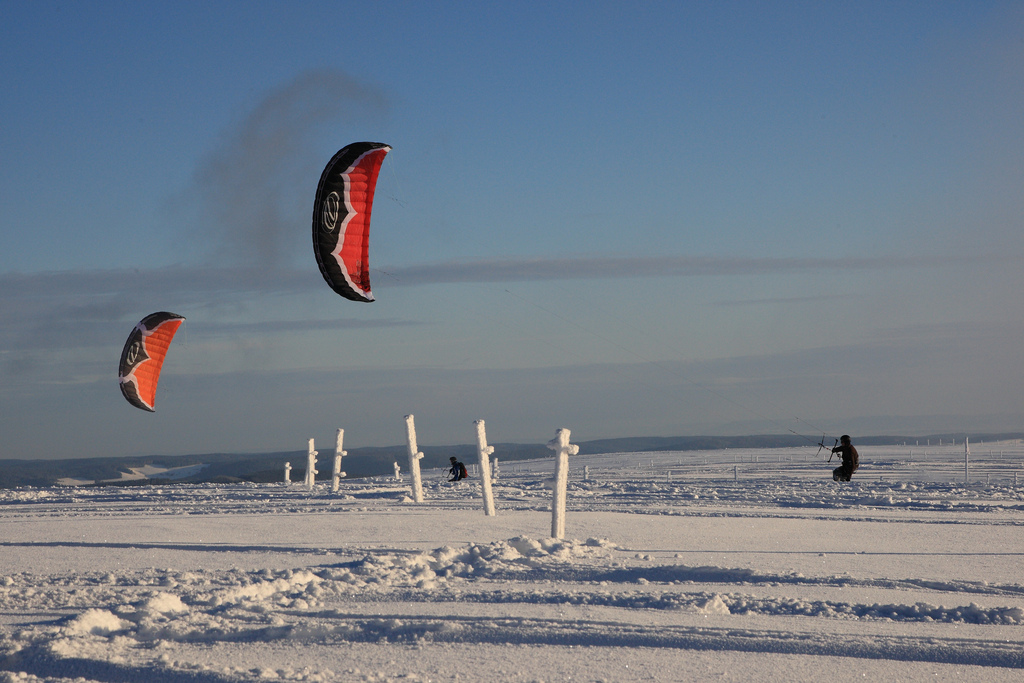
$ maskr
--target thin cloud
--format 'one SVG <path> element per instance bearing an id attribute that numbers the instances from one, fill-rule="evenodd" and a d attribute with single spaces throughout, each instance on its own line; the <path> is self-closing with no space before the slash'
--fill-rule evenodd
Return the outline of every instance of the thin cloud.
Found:
<path id="1" fill-rule="evenodd" d="M 828 270 L 886 270 L 927 267 L 950 263 L 954 260 L 916 257 L 822 258 L 720 257 L 660 256 L 656 257 L 589 257 L 550 259 L 510 259 L 472 262 L 454 262 L 381 269 L 385 283 L 395 286 L 414 286 L 432 284 L 471 283 L 489 283 L 546 280 L 607 279 L 649 277 L 676 277 L 729 276 L 794 273 Z M 992 261 L 990 257 L 958 257 L 955 262 Z"/>
<path id="2" fill-rule="evenodd" d="M 27 351 L 106 342 L 109 326 L 170 306 L 182 309 L 173 311 L 188 316 L 191 310 L 242 304 L 267 297 L 319 292 L 325 285 L 315 268 L 298 269 L 237 267 L 232 268 L 175 266 L 153 269 L 92 270 L 0 274 L 0 350 Z M 893 270 L 1021 260 L 1017 255 L 1000 257 L 914 258 L 890 257 L 829 259 L 710 257 L 594 257 L 453 262 L 379 269 L 378 288 L 425 286 L 444 284 L 659 277 L 708 277 L 812 272 L 826 270 Z M 345 326 L 346 322 L 272 321 L 261 323 L 266 331 L 293 329 L 328 329 L 321 326 Z M 814 297 L 724 302 L 720 305 L 755 305 L 805 302 Z M 389 320 L 357 323 L 362 326 L 393 326 L 410 323 Z M 73 336 L 53 334 L 55 327 L 76 332 Z"/>
<path id="3" fill-rule="evenodd" d="M 205 337 L 226 336 L 244 333 L 273 334 L 362 329 L 389 328 L 421 325 L 421 322 L 391 319 L 381 320 L 365 320 L 350 318 L 331 320 L 275 320 L 241 323 L 194 323 L 193 327 Z"/>
<path id="4" fill-rule="evenodd" d="M 908 257 L 847 258 L 839 259 L 710 257 L 588 257 L 553 259 L 511 259 L 465 262 L 448 262 L 376 269 L 378 287 L 401 287 L 464 283 L 492 283 L 543 280 L 603 279 L 658 277 L 710 277 L 736 275 L 778 274 L 834 270 L 891 270 L 1023 260 L 1020 256 L 936 258 Z M 86 270 L 0 274 L 0 310 L 6 311 L 17 302 L 40 302 L 50 298 L 72 299 L 110 295 L 151 300 L 172 298 L 198 302 L 225 295 L 252 297 L 313 291 L 325 286 L 315 267 L 264 271 L 250 267 L 210 267 L 170 266 L 156 269 Z"/>
<path id="5" fill-rule="evenodd" d="M 6 352 L 5 365 L 9 368 L 32 366 L 30 354 L 62 349 L 84 348 L 110 344 L 112 339 L 128 334 L 126 326 L 152 311 L 169 309 L 189 317 L 193 311 L 218 307 L 242 306 L 247 302 L 273 296 L 312 293 L 325 286 L 317 271 L 277 270 L 256 275 L 252 269 L 168 267 L 150 270 L 117 270 L 71 271 L 26 274 L 12 273 L 0 274 L 0 352 Z M 392 327 L 410 323 L 397 320 L 274 320 L 261 323 L 232 322 L 229 315 L 219 330 L 211 330 L 211 334 L 223 334 L 247 330 L 268 332 L 286 331 L 309 331 L 361 327 Z M 205 327 L 196 320 L 191 326 Z"/>
<path id="6" fill-rule="evenodd" d="M 715 302 L 714 305 L 724 307 L 732 307 L 772 305 L 778 305 L 799 304 L 823 301 L 849 298 L 849 295 L 812 295 L 814 296 L 791 297 L 780 297 L 722 301 Z"/>
<path id="7" fill-rule="evenodd" d="M 269 273 L 257 273 L 254 268 L 197 267 L 171 266 L 152 269 L 73 270 L 50 272 L 0 274 L 0 304 L 18 299 L 37 300 L 53 297 L 88 297 L 115 294 L 119 296 L 132 296 L 137 293 L 151 298 L 155 295 L 170 295 L 174 296 L 237 293 L 283 293 L 300 291 L 324 284 L 317 270 L 279 269 Z"/>

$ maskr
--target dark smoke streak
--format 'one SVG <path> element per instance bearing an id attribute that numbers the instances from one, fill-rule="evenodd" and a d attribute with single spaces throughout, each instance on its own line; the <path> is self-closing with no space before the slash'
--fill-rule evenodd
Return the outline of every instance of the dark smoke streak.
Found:
<path id="1" fill-rule="evenodd" d="M 335 150 L 318 155 L 313 142 L 316 133 L 330 124 L 347 124 L 368 116 L 379 119 L 387 109 L 386 99 L 381 92 L 338 71 L 318 70 L 304 73 L 266 96 L 201 164 L 196 173 L 196 191 L 206 234 L 213 237 L 216 258 L 237 265 L 251 265 L 262 269 L 277 268 L 306 241 L 296 239 L 309 219 L 309 210 L 321 167 Z M 338 140 L 339 148 L 351 140 Z"/>

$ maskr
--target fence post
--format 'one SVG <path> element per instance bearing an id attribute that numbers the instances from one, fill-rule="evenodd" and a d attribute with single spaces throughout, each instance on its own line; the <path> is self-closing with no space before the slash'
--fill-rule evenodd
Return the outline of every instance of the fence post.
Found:
<path id="1" fill-rule="evenodd" d="M 407 439 L 409 458 L 409 469 L 412 476 L 412 486 L 413 500 L 418 503 L 423 502 L 423 489 L 419 462 L 423 457 L 423 453 L 418 451 L 414 422 L 414 415 L 410 414 L 405 416 L 407 431 Z"/>
<path id="2" fill-rule="evenodd" d="M 969 457 L 970 453 L 968 441 L 965 437 L 965 453 L 964 458 L 965 484 L 969 482 Z"/>
<path id="3" fill-rule="evenodd" d="M 284 466 L 284 482 L 286 485 L 291 483 L 290 479 L 291 467 L 290 462 L 286 462 Z"/>
<path id="4" fill-rule="evenodd" d="M 478 457 L 479 461 L 484 512 L 486 516 L 496 516 L 495 507 L 492 493 L 491 476 L 491 470 L 489 456 L 494 452 L 494 448 L 487 445 L 484 420 L 479 419 L 474 422 L 476 428 Z"/>
<path id="5" fill-rule="evenodd" d="M 341 471 L 342 457 L 348 453 L 342 449 L 344 431 L 340 427 L 336 432 L 336 442 L 332 481 L 332 492 L 337 492 L 339 489 L 340 478 L 345 477 L 346 473 Z"/>
<path id="6" fill-rule="evenodd" d="M 552 537 L 558 539 L 564 538 L 565 532 L 565 516 L 568 473 L 568 456 L 578 454 L 579 446 L 569 443 L 570 429 L 561 428 L 556 431 L 556 437 L 547 444 L 549 448 L 556 452 L 556 462 L 552 509 Z"/>
<path id="7" fill-rule="evenodd" d="M 394 477 L 396 481 L 401 481 L 400 467 L 397 461 L 393 462 L 394 472 Z"/>
<path id="8" fill-rule="evenodd" d="M 308 490 L 312 491 L 315 485 L 315 476 L 318 472 L 316 469 L 316 457 L 318 453 L 314 448 L 314 439 L 310 438 L 308 441 L 307 464 L 306 475 L 305 482 Z"/>

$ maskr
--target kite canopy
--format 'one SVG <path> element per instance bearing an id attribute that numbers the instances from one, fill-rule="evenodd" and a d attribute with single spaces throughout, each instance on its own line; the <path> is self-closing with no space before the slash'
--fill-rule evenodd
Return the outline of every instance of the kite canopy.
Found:
<path id="1" fill-rule="evenodd" d="M 335 154 L 323 171 L 316 194 L 313 213 L 312 236 L 315 255 L 323 277 L 335 292 L 353 301 L 370 302 L 374 300 L 370 287 L 368 261 L 369 231 L 375 188 L 380 167 L 391 147 L 383 143 L 358 142 L 348 145 Z"/>
<path id="2" fill-rule="evenodd" d="M 124 396 L 132 405 L 147 411 L 154 412 L 155 396 L 161 370 L 169 346 L 184 317 L 173 313 L 165 312 L 157 312 L 144 317 L 133 329 L 126 342 L 120 359 L 119 372 L 120 387 Z"/>

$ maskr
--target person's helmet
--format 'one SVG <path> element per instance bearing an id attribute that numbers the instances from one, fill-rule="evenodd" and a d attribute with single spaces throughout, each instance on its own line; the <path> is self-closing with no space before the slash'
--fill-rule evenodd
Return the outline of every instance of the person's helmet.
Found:
<path id="1" fill-rule="evenodd" d="M 850 442 L 850 436 L 848 435 L 843 435 L 839 438 L 841 442 Z"/>
<path id="2" fill-rule="evenodd" d="M 450 457 L 450 461 L 454 461 L 453 462 L 457 460 L 455 456 L 451 456 L 453 457 Z"/>

